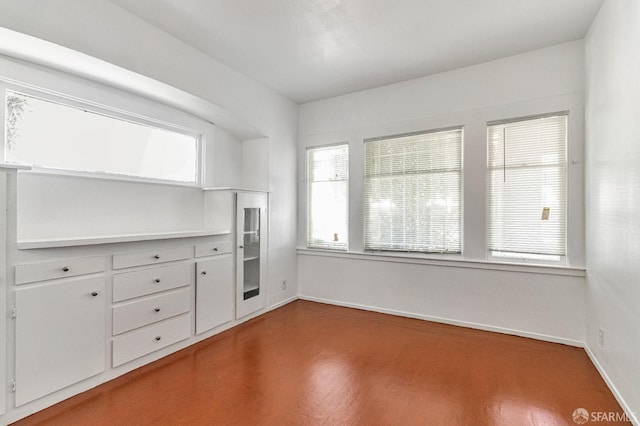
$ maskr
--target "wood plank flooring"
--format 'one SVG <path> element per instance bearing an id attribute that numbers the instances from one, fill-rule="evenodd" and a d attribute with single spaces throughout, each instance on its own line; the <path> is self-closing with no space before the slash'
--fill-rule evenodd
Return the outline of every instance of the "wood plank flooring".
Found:
<path id="1" fill-rule="evenodd" d="M 575 425 L 571 414 L 579 407 L 592 411 L 624 413 L 582 349 L 528 339 L 303 301 L 296 301 L 244 324 L 20 421 L 18 425 L 347 425 Z"/>

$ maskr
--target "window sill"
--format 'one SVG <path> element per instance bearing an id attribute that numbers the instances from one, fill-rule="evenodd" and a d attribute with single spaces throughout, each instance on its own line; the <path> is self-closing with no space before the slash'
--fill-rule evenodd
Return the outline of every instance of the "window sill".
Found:
<path id="1" fill-rule="evenodd" d="M 147 233 L 125 234 L 102 236 L 88 236 L 65 238 L 37 239 L 22 239 L 17 242 L 17 248 L 21 250 L 49 248 L 81 246 L 141 241 L 146 241 L 170 239 L 222 235 L 230 234 L 230 230 L 193 230 L 191 231 L 163 232 L 153 233 Z"/>
<path id="2" fill-rule="evenodd" d="M 27 170 L 31 170 L 31 167 L 29 166 L 17 164 L 0 162 L 0 171 L 14 171 L 23 170 L 23 171 Z"/>
<path id="3" fill-rule="evenodd" d="M 148 184 L 169 186 L 185 188 L 203 189 L 198 183 L 193 183 L 173 181 L 158 179 L 145 178 L 133 176 L 123 175 L 113 173 L 89 172 L 56 169 L 36 166 L 20 166 L 21 173 L 33 175 L 54 176 L 68 177 L 71 178 L 122 182 L 134 184 Z"/>
<path id="4" fill-rule="evenodd" d="M 566 276 L 585 277 L 586 273 L 584 268 L 575 268 L 563 266 L 536 265 L 530 264 L 498 262 L 490 261 L 466 260 L 459 258 L 453 258 L 454 255 L 443 255 L 443 257 L 439 258 L 408 254 L 370 253 L 342 252 L 316 249 L 298 248 L 297 255 L 313 256 L 372 261 L 427 265 L 446 267 L 464 268 L 501 271 Z"/>

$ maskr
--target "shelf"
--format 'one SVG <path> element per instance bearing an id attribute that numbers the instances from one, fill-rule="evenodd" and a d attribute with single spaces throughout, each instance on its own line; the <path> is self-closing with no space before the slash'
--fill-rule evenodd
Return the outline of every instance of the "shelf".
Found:
<path id="1" fill-rule="evenodd" d="M 45 248 L 66 247 L 116 243 L 142 241 L 160 240 L 167 239 L 195 237 L 210 236 L 230 234 L 230 230 L 191 230 L 189 231 L 159 232 L 157 233 L 144 233 L 126 234 L 95 236 L 89 236 L 62 238 L 40 239 L 22 239 L 17 242 L 17 247 L 21 250 Z"/>
<path id="2" fill-rule="evenodd" d="M 27 170 L 31 170 L 31 166 L 17 164 L 0 162 L 0 171 L 10 171 Z"/>
<path id="3" fill-rule="evenodd" d="M 259 289 L 259 284 L 254 282 L 245 282 L 244 285 L 243 289 L 244 293 L 245 293 L 257 290 Z"/>
<path id="4" fill-rule="evenodd" d="M 255 260 L 257 260 L 261 257 L 257 256 L 248 256 L 250 257 L 246 257 L 243 259 L 245 262 Z"/>
<path id="5" fill-rule="evenodd" d="M 229 187 L 203 187 L 202 190 L 205 191 L 229 191 L 250 192 L 254 192 L 269 193 L 270 191 L 266 189 L 249 188 Z"/>

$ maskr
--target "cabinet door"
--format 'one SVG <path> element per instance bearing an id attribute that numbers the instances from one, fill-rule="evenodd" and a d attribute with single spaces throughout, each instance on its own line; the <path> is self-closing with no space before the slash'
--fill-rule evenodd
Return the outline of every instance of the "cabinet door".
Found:
<path id="1" fill-rule="evenodd" d="M 267 219 L 266 215 L 267 199 L 267 194 L 259 193 L 239 193 L 237 197 L 237 214 L 236 235 L 237 249 L 236 318 L 241 318 L 266 306 L 266 293 L 267 231 Z"/>
<path id="2" fill-rule="evenodd" d="M 52 284 L 48 283 L 16 290 L 16 407 L 80 381 L 103 372 L 105 368 L 105 320 L 106 316 L 105 295 L 105 278 L 102 276 L 93 278 L 73 279 Z"/>
<path id="3" fill-rule="evenodd" d="M 226 254 L 207 260 L 201 260 L 196 263 L 196 334 L 199 334 L 225 323 L 233 319 L 234 286 L 233 285 L 233 259 L 231 254 Z"/>

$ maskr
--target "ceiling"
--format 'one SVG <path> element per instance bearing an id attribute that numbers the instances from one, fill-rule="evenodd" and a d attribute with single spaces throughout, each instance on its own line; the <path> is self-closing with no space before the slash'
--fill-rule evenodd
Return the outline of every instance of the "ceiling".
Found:
<path id="1" fill-rule="evenodd" d="M 197 49 L 299 104 L 450 70 L 561 43 L 583 38 L 604 0 L 109 0 Z"/>

